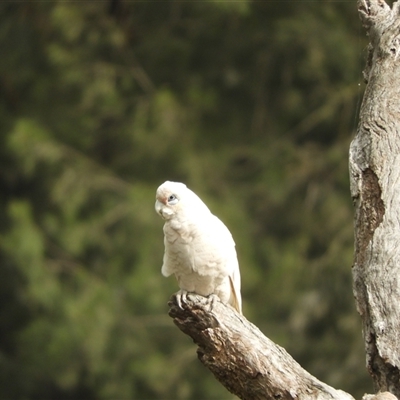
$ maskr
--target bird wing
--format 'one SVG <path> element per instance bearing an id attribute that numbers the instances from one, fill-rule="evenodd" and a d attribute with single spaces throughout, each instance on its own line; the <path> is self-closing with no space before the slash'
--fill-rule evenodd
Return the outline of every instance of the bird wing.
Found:
<path id="1" fill-rule="evenodd" d="M 195 240 L 194 253 L 194 261 L 195 269 L 198 274 L 218 277 L 229 277 L 229 294 L 230 302 L 239 313 L 242 313 L 242 304 L 240 286 L 241 288 L 241 282 L 239 266 L 235 247 L 235 243 L 229 230 L 221 220 L 212 214 L 210 214 L 210 218 L 202 220 L 197 226 L 197 229 L 202 231 L 198 234 L 202 237 L 200 241 Z"/>
<path id="2" fill-rule="evenodd" d="M 236 252 L 235 243 L 230 232 L 223 222 L 216 217 L 213 217 L 218 221 L 218 225 L 220 225 L 220 231 L 217 230 L 219 238 L 218 242 L 220 247 L 225 249 L 226 253 L 226 260 L 225 269 L 228 275 L 229 279 L 231 293 L 230 294 L 230 304 L 242 315 L 241 283 L 241 279 L 239 265 Z"/>
<path id="3" fill-rule="evenodd" d="M 232 248 L 234 249 L 235 244 L 229 231 L 223 223 L 216 217 L 210 213 L 206 218 L 199 219 L 191 225 L 192 239 L 189 243 L 192 261 L 192 269 L 200 275 L 211 276 L 215 274 L 220 275 L 220 274 L 227 275 L 229 274 L 227 262 Z"/>

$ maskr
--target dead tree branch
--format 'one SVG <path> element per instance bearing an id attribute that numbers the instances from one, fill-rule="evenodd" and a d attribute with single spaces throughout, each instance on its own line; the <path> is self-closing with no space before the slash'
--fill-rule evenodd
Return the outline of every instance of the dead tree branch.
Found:
<path id="1" fill-rule="evenodd" d="M 352 396 L 340 390 L 335 389 L 323 383 L 303 369 L 285 350 L 263 335 L 261 331 L 244 317 L 240 315 L 230 307 L 216 300 L 211 310 L 209 300 L 199 295 L 190 294 L 183 310 L 178 307 L 174 296 L 170 304 L 171 308 L 169 313 L 180 330 L 190 336 L 199 347 L 197 352 L 200 360 L 227 389 L 242 399 L 256 400 L 261 399 L 288 400 L 315 399 L 322 400 L 326 399 L 353 400 Z"/>

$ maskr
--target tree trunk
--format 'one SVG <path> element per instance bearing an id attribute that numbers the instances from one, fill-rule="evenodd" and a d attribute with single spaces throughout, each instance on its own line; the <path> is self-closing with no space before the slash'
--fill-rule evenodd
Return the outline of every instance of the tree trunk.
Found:
<path id="1" fill-rule="evenodd" d="M 383 1 L 358 1 L 360 16 L 371 40 L 366 68 L 364 75 L 367 85 L 360 113 L 360 121 L 356 136 L 350 146 L 350 171 L 351 193 L 355 206 L 355 253 L 353 271 L 354 292 L 358 310 L 362 318 L 368 369 L 373 379 L 376 390 L 393 392 L 396 396 L 400 396 L 400 257 L 400 26 L 399 2 L 394 3 L 392 9 Z"/>
<path id="2" fill-rule="evenodd" d="M 371 40 L 366 68 L 364 75 L 367 85 L 360 113 L 360 121 L 356 136 L 350 146 L 350 179 L 351 193 L 355 207 L 355 251 L 353 271 L 354 291 L 358 310 L 362 318 L 368 369 L 374 381 L 376 390 L 382 392 L 375 396 L 365 395 L 364 400 L 393 400 L 400 396 L 400 173 L 400 6 L 398 2 L 394 3 L 392 9 L 382 0 L 358 1 L 359 13 Z M 178 307 L 174 298 L 171 304 L 170 314 L 177 326 L 197 343 L 199 358 L 228 390 L 243 399 L 298 399 L 330 399 L 351 400 L 352 396 L 340 390 L 335 389 L 321 382 L 306 371 L 283 349 L 268 339 L 253 325 L 230 307 L 214 300 L 211 311 L 209 300 L 197 295 L 189 295 L 183 310 Z"/>

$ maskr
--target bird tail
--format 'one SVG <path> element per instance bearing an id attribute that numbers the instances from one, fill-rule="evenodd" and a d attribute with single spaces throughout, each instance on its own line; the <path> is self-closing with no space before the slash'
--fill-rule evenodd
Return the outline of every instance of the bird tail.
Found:
<path id="1" fill-rule="evenodd" d="M 235 277 L 229 276 L 229 280 L 231 289 L 230 303 L 241 315 L 242 313 L 242 303 L 240 291 L 240 277 L 235 279 Z"/>

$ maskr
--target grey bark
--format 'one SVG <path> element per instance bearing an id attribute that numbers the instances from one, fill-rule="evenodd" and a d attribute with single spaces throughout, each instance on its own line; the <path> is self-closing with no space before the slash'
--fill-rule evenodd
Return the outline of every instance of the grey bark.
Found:
<path id="1" fill-rule="evenodd" d="M 216 300 L 210 303 L 208 299 L 198 295 L 190 294 L 187 301 L 181 310 L 177 305 L 174 296 L 170 304 L 170 314 L 178 328 L 190 336 L 199 347 L 197 352 L 200 360 L 227 389 L 242 399 L 254 400 L 263 399 L 286 400 L 301 399 L 314 400 L 354 400 L 352 396 L 340 390 L 335 389 L 320 381 L 305 370 L 282 348 L 263 335 L 261 331 L 243 316 L 238 314 L 233 308 Z"/>
<path id="2" fill-rule="evenodd" d="M 353 270 L 354 293 L 357 307 L 362 319 L 368 370 L 372 377 L 377 391 L 388 391 L 399 397 L 400 393 L 400 215 L 400 11 L 399 3 L 395 2 L 391 9 L 383 0 L 366 1 L 358 1 L 359 13 L 370 39 L 368 59 L 364 75 L 367 84 L 360 113 L 360 121 L 356 135 L 350 146 L 350 170 L 351 192 L 355 207 L 355 252 Z"/>

